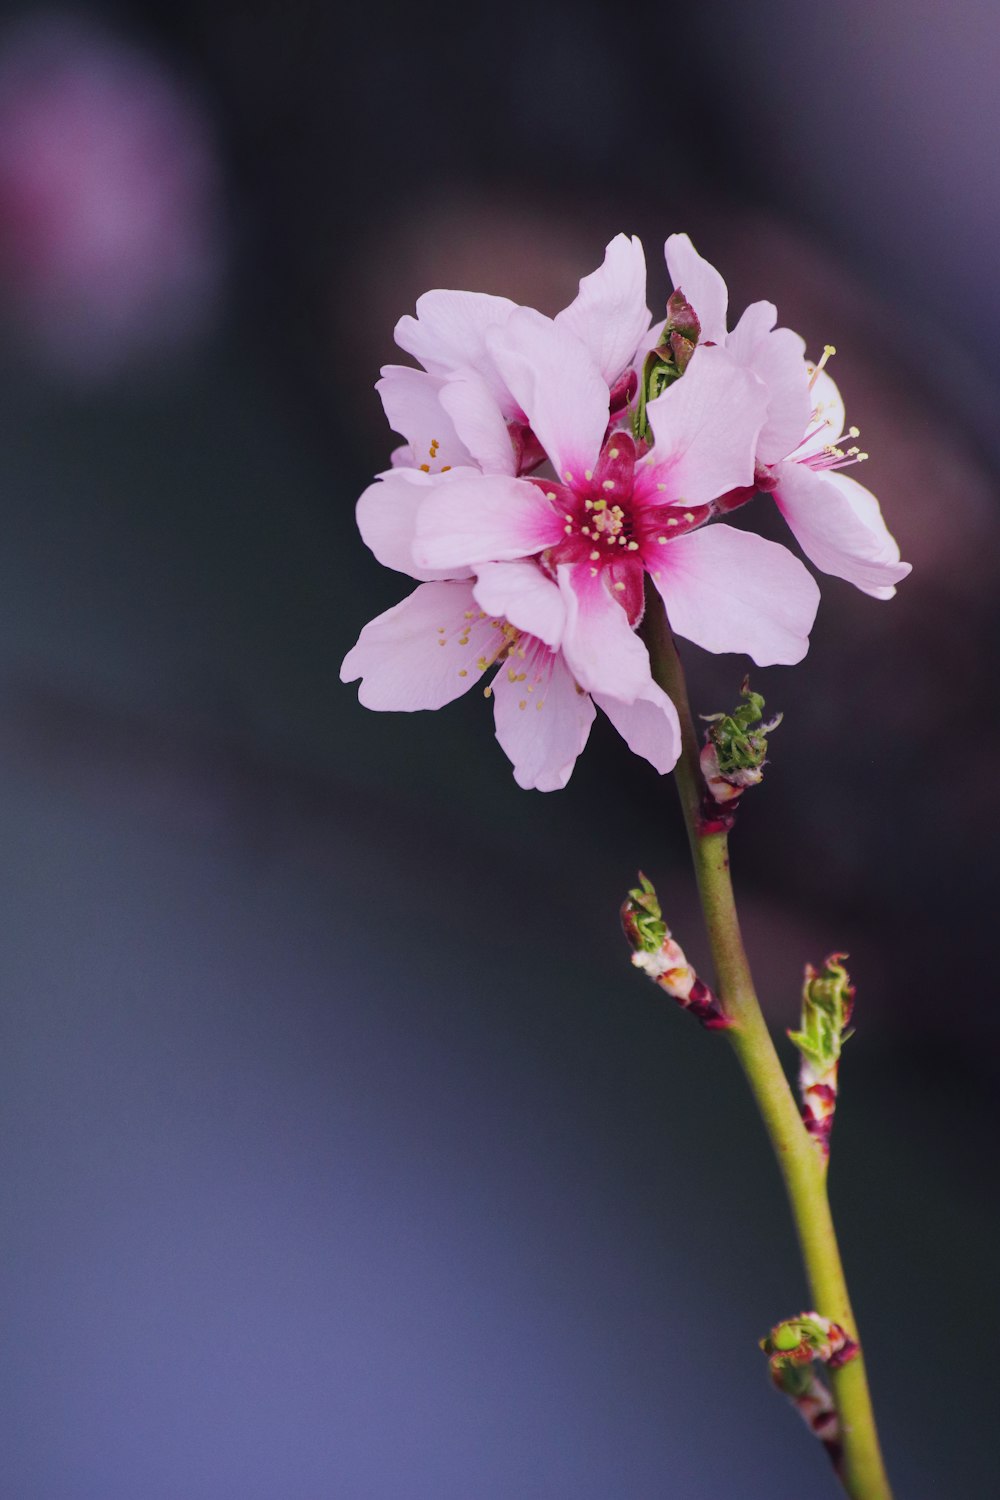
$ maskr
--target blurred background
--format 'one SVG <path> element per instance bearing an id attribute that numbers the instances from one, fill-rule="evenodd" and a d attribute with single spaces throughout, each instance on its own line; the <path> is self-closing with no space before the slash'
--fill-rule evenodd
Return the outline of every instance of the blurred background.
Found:
<path id="1" fill-rule="evenodd" d="M 654 307 L 667 296 L 662 239 L 683 228 L 728 277 L 733 307 L 767 296 L 816 351 L 835 342 L 834 372 L 872 458 L 864 473 L 915 571 L 888 605 L 828 578 L 807 662 L 753 674 L 771 709 L 785 710 L 765 787 L 748 799 L 733 843 L 747 942 L 774 1027 L 794 1022 L 803 962 L 847 949 L 859 995 L 834 1138 L 832 1190 L 891 1471 L 908 1500 L 993 1495 L 995 1292 L 998 1007 L 994 1001 L 1000 390 L 998 9 L 988 0 L 619 6 L 563 2 L 470 10 L 174 0 L 169 4 L 5 5 L 0 33 L 0 622 L 2 1438 L 4 1500 L 799 1500 L 838 1494 L 817 1444 L 769 1386 L 756 1339 L 807 1301 L 777 1172 L 731 1055 L 630 970 L 615 912 L 639 865 L 657 880 L 669 922 L 695 961 L 707 961 L 672 791 L 600 721 L 567 789 L 548 796 L 516 789 L 480 696 L 434 715 L 374 716 L 337 674 L 362 625 L 408 589 L 369 557 L 354 528 L 353 501 L 394 447 L 373 388 L 397 318 L 433 285 L 489 290 L 555 312 L 621 229 L 644 238 Z M 687 654 L 696 708 L 731 706 L 746 662 Z"/>

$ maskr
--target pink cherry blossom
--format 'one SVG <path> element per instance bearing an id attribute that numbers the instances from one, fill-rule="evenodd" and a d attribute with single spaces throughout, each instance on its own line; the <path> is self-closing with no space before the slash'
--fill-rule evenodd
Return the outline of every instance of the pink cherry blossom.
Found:
<path id="1" fill-rule="evenodd" d="M 803 341 L 788 329 L 775 329 L 776 309 L 768 301 L 750 304 L 731 333 L 727 331 L 728 290 L 719 272 L 698 254 L 687 235 L 675 234 L 665 242 L 666 260 L 675 288 L 683 292 L 700 320 L 702 339 L 723 347 L 741 366 L 755 374 L 767 390 L 767 407 L 756 448 L 754 482 L 728 496 L 719 508 L 731 510 L 760 491 L 771 493 L 805 555 L 822 571 L 846 580 L 873 597 L 887 600 L 912 569 L 900 560 L 900 549 L 886 527 L 877 499 L 855 480 L 834 471 L 862 458 L 856 446 L 843 447 L 845 427 L 844 407 L 835 385 L 823 368 L 805 362 Z"/>
<path id="2" fill-rule="evenodd" d="M 404 711 L 440 708 L 480 682 L 487 672 L 495 671 L 485 694 L 493 699 L 496 736 L 512 763 L 519 786 L 546 791 L 564 787 L 589 736 L 597 705 L 605 712 L 629 746 L 662 773 L 671 770 L 680 752 L 680 730 L 673 704 L 648 676 L 643 696 L 629 705 L 604 694 L 589 695 L 579 686 L 558 645 L 566 608 L 556 587 L 533 563 L 487 564 L 478 580 L 428 582 L 366 626 L 342 665 L 342 681 L 362 679 L 359 700 L 372 709 Z M 533 631 L 491 611 L 490 604 L 499 596 L 513 600 L 513 614 L 534 627 Z"/>
<path id="3" fill-rule="evenodd" d="M 796 662 L 805 652 L 818 601 L 816 584 L 799 562 L 780 546 L 722 525 L 694 534 L 711 517 L 713 500 L 753 478 L 756 445 L 768 399 L 764 384 L 721 349 L 700 349 L 682 377 L 646 407 L 654 445 L 642 453 L 628 432 L 609 430 L 610 392 L 606 379 L 569 328 L 520 308 L 487 336 L 493 360 L 549 456 L 558 477 L 552 480 L 509 479 L 506 494 L 471 474 L 465 482 L 433 485 L 417 516 L 414 556 L 420 567 L 450 568 L 537 555 L 563 594 L 568 613 L 561 647 L 578 682 L 589 691 L 611 693 L 627 703 L 640 696 L 649 664 L 633 631 L 642 616 L 645 575 L 660 590 L 675 630 L 712 651 L 746 650 L 760 665 Z"/>
<path id="4" fill-rule="evenodd" d="M 396 344 L 419 360 L 428 376 L 438 378 L 438 401 L 467 452 L 486 473 L 528 474 L 544 461 L 545 452 L 495 358 L 492 339 L 518 308 L 506 298 L 468 292 L 436 290 L 419 297 L 416 317 L 404 316 L 395 327 Z M 634 393 L 637 381 L 632 365 L 649 328 L 650 316 L 645 300 L 646 261 L 639 239 L 620 234 L 608 244 L 602 266 L 581 281 L 576 299 L 554 319 L 581 342 L 611 390 L 614 408 L 623 408 Z"/>

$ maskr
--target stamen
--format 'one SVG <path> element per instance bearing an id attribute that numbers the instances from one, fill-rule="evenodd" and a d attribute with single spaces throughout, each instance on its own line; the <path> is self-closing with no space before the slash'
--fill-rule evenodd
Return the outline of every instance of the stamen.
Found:
<path id="1" fill-rule="evenodd" d="M 820 359 L 816 365 L 811 371 L 808 389 L 812 389 L 819 374 L 823 370 L 829 359 L 836 354 L 836 349 L 834 345 L 827 344 Z"/>

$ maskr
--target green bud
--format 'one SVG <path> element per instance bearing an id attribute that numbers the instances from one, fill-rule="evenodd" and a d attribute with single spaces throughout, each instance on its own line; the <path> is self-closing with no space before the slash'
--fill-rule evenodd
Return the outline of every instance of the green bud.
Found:
<path id="1" fill-rule="evenodd" d="M 742 703 L 730 714 L 703 715 L 703 719 L 711 726 L 707 732 L 707 738 L 717 752 L 719 773 L 724 777 L 738 772 L 757 770 L 765 764 L 767 749 L 767 737 L 781 722 L 783 716 L 779 713 L 767 722 L 763 722 L 764 697 L 749 688 L 749 678 L 745 677 L 741 689 Z"/>

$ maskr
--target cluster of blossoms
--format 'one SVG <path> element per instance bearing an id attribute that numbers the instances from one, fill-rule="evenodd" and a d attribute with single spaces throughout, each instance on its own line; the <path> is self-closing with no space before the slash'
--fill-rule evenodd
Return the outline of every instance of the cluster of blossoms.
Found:
<path id="1" fill-rule="evenodd" d="M 652 322 L 645 301 L 646 265 L 640 241 L 619 234 L 571 304 L 552 319 L 500 297 L 451 291 L 428 292 L 396 327 L 396 343 L 423 367 L 387 366 L 378 385 L 389 423 L 406 441 L 357 505 L 361 535 L 381 562 L 420 581 L 409 597 L 367 625 L 341 668 L 343 681 L 361 678 L 360 699 L 367 707 L 402 711 L 442 707 L 496 668 L 486 692 L 494 701 L 496 731 L 520 786 L 549 790 L 565 785 L 600 707 L 633 750 L 666 773 L 681 751 L 675 707 L 653 679 L 639 628 L 650 588 L 662 596 L 673 632 L 713 652 L 745 652 L 759 665 L 797 663 L 806 652 L 820 594 L 810 572 L 787 548 L 718 520 L 760 492 L 772 494 L 807 559 L 877 598 L 888 598 L 907 571 L 872 494 L 838 470 L 864 456 L 844 439 L 844 404 L 823 365 L 807 362 L 802 338 L 776 326 L 775 306 L 756 302 L 728 332 L 726 283 L 681 234 L 666 241 L 666 262 L 675 288 L 664 319 Z"/>

